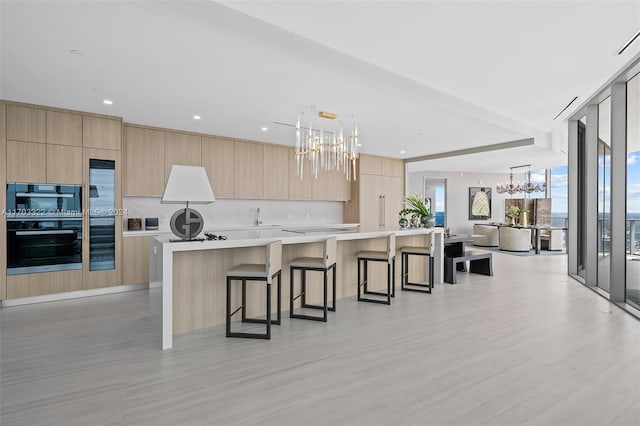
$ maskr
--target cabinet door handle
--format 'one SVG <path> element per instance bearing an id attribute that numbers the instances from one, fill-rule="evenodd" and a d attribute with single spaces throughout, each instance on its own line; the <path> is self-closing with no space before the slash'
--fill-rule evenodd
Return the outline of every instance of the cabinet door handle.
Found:
<path id="1" fill-rule="evenodd" d="M 381 195 L 379 195 L 379 227 L 380 227 L 384 226 L 382 224 L 383 218 L 382 220 L 383 210 L 383 199 Z"/>
<path id="2" fill-rule="evenodd" d="M 382 219 L 382 226 L 385 227 L 386 225 L 386 196 L 384 195 L 382 196 L 383 200 L 383 204 Z"/>

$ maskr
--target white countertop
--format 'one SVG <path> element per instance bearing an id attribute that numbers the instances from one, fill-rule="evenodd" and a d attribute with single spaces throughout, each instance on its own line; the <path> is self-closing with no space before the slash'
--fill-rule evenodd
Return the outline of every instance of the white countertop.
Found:
<path id="1" fill-rule="evenodd" d="M 158 235 L 154 239 L 174 251 L 187 251 L 232 248 L 248 247 L 264 245 L 273 240 L 282 240 L 283 245 L 319 242 L 329 237 L 334 236 L 340 241 L 376 238 L 382 238 L 394 233 L 398 237 L 443 232 L 443 228 L 414 228 L 392 231 L 385 230 L 379 231 L 366 231 L 352 230 L 336 231 L 330 230 L 324 231 L 319 229 L 315 232 L 309 230 L 304 234 L 298 234 L 280 229 L 266 229 L 262 228 L 257 230 L 237 230 L 225 232 L 228 240 L 183 241 L 171 242 L 176 237 L 171 234 Z"/>
<path id="2" fill-rule="evenodd" d="M 206 228 L 199 236 L 204 237 L 204 232 L 211 232 L 217 234 L 222 233 L 225 235 L 232 231 L 264 231 L 288 229 L 294 230 L 297 229 L 338 228 L 351 229 L 356 229 L 359 227 L 359 223 L 343 223 L 339 224 L 284 224 L 262 225 L 257 226 L 253 225 L 243 226 L 239 225 L 233 226 L 222 226 Z M 173 239 L 173 233 L 169 230 L 142 230 L 138 231 L 123 231 L 122 235 L 125 237 L 136 236 L 148 236 L 171 235 Z"/>

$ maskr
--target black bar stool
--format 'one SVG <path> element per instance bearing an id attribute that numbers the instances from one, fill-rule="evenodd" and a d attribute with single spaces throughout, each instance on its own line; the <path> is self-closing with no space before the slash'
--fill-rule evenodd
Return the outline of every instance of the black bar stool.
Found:
<path id="1" fill-rule="evenodd" d="M 271 324 L 281 325 L 281 273 L 282 241 L 274 241 L 266 245 L 266 264 L 242 264 L 228 271 L 226 275 L 227 286 L 226 303 L 226 337 L 237 337 L 261 339 L 270 339 L 271 335 Z M 255 281 L 266 282 L 266 319 L 251 318 L 247 318 L 246 305 L 247 307 L 247 289 L 246 285 L 247 281 Z M 231 332 L 231 317 L 241 310 L 242 322 L 247 323 L 258 323 L 266 325 L 266 333 Z M 242 284 L 242 304 L 232 312 L 231 309 L 231 285 L 233 281 L 240 281 Z M 271 286 L 273 278 L 277 278 L 277 315 L 275 321 L 271 316 Z"/>
<path id="2" fill-rule="evenodd" d="M 319 258 L 315 257 L 308 257 L 296 258 L 290 262 L 290 317 L 295 318 L 327 322 L 328 311 L 335 311 L 336 301 L 336 255 L 337 245 L 335 236 L 324 240 L 323 246 L 323 257 Z M 306 271 L 318 271 L 323 272 L 324 276 L 323 283 L 323 305 L 308 304 L 306 301 Z M 301 300 L 301 308 L 306 308 L 322 310 L 324 315 L 319 316 L 300 314 L 294 313 L 294 303 L 299 297 Z M 301 293 L 294 297 L 294 275 L 296 270 L 299 270 L 301 274 Z M 333 271 L 332 288 L 332 305 L 328 307 L 328 274 L 331 269 Z"/>
<path id="3" fill-rule="evenodd" d="M 390 305 L 392 297 L 395 297 L 395 234 L 391 234 L 387 236 L 387 251 L 365 251 L 357 253 L 358 271 L 357 269 L 358 283 L 357 300 L 372 303 L 378 303 Z M 373 291 L 368 289 L 368 261 L 379 262 L 387 262 L 387 292 Z M 386 297 L 386 300 L 375 299 L 362 296 L 361 293 L 365 295 L 374 295 Z M 363 266 L 364 278 L 365 279 L 361 280 L 361 264 Z"/>
<path id="4" fill-rule="evenodd" d="M 430 235 L 425 235 L 425 246 L 406 246 L 401 248 L 401 290 L 406 291 L 411 291 L 431 294 L 434 284 L 434 273 L 433 240 Z M 428 279 L 427 283 L 411 283 L 408 278 L 409 274 L 409 256 L 413 256 L 428 257 Z"/>

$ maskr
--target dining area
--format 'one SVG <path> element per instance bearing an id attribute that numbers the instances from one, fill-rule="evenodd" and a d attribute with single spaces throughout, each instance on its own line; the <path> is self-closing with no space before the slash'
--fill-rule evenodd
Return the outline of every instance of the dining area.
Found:
<path id="1" fill-rule="evenodd" d="M 541 254 L 543 250 L 551 252 L 563 252 L 565 249 L 566 227 L 560 227 L 526 225 L 492 224 L 474 224 L 472 243 L 475 246 L 487 248 L 497 248 L 502 251 L 509 252 L 530 252 L 532 249 L 535 254 Z"/>

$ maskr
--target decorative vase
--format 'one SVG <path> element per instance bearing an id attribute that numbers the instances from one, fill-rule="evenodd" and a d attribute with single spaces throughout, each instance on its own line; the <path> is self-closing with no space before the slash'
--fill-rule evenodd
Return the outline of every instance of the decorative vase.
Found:
<path id="1" fill-rule="evenodd" d="M 528 219 L 527 212 L 523 211 L 520 214 L 519 223 L 523 226 L 528 226 Z"/>
<path id="2" fill-rule="evenodd" d="M 509 217 L 508 220 L 509 218 L 508 224 L 509 226 L 513 226 L 515 225 L 515 221 L 513 217 Z"/>
<path id="3" fill-rule="evenodd" d="M 420 221 L 423 227 L 427 228 L 431 228 L 433 225 L 433 221 L 434 223 L 433 217 L 429 216 L 422 216 L 420 219 Z"/>
<path id="4" fill-rule="evenodd" d="M 410 222 L 411 226 L 417 228 L 419 225 L 419 219 L 417 218 L 411 218 Z"/>
<path id="5" fill-rule="evenodd" d="M 399 226 L 402 228 L 407 228 L 409 225 L 409 221 L 405 218 L 400 218 L 399 222 Z"/>

